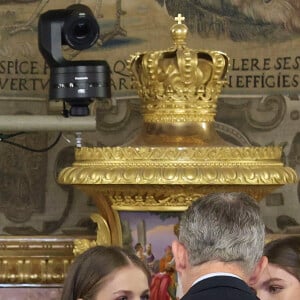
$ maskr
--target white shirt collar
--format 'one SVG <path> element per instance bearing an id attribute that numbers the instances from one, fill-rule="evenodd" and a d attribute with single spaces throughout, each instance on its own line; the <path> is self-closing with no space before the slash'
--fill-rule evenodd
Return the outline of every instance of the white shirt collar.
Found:
<path id="1" fill-rule="evenodd" d="M 199 282 L 206 279 L 217 276 L 225 276 L 234 277 L 240 279 L 241 279 L 240 277 L 236 275 L 231 273 L 219 272 L 214 272 L 216 273 L 212 273 L 204 275 L 200 277 L 195 281 L 194 281 L 192 285 L 194 285 Z"/>

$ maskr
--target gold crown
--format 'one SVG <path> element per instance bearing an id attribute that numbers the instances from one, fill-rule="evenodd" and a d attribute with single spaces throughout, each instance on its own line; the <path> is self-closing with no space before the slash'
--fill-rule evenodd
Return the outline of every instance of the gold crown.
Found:
<path id="1" fill-rule="evenodd" d="M 191 49 L 186 46 L 186 38 L 188 30 L 187 26 L 181 22 L 186 19 L 179 14 L 175 19 L 176 23 L 171 28 L 171 35 L 175 44 L 167 50 L 139 53 L 130 56 L 128 63 L 128 67 L 133 76 L 133 87 L 137 89 L 139 95 L 142 99 L 142 111 L 145 121 L 151 123 L 163 123 L 208 122 L 213 121 L 216 113 L 217 100 L 222 88 L 226 82 L 225 78 L 227 71 L 229 60 L 228 56 L 224 53 L 219 51 L 199 50 L 195 50 Z"/>

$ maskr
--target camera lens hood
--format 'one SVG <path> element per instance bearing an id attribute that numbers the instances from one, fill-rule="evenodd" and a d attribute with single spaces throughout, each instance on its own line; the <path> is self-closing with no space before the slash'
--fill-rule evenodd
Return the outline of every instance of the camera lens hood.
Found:
<path id="1" fill-rule="evenodd" d="M 86 49 L 94 45 L 97 40 L 98 40 L 99 36 L 99 26 L 91 11 L 87 8 L 83 10 L 81 6 L 72 5 L 74 6 L 69 7 L 70 14 L 65 18 L 64 23 L 62 30 L 62 34 L 65 41 L 70 47 L 76 50 L 81 50 Z"/>

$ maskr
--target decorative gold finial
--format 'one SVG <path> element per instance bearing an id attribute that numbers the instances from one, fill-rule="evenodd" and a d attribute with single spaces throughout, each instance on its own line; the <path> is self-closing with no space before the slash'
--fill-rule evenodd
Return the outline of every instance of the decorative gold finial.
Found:
<path id="1" fill-rule="evenodd" d="M 177 47 L 185 47 L 186 43 L 186 38 L 188 30 L 187 26 L 181 22 L 185 20 L 185 17 L 183 16 L 179 13 L 177 17 L 175 17 L 175 21 L 177 21 L 171 28 L 171 35 L 176 46 Z"/>
<path id="2" fill-rule="evenodd" d="M 178 24 L 182 24 L 182 21 L 186 20 L 185 19 L 185 17 L 181 15 L 181 14 L 180 12 L 176 18 L 175 16 L 175 21 L 179 22 L 178 23 Z"/>

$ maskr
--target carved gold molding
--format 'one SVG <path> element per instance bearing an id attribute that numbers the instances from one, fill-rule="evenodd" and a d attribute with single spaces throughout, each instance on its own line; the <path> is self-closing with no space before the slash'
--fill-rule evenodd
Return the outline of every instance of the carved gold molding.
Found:
<path id="1" fill-rule="evenodd" d="M 97 235 L 95 240 L 85 239 L 87 238 L 81 239 L 75 239 L 74 242 L 74 247 L 73 252 L 75 256 L 80 254 L 90 248 L 97 245 L 103 245 L 107 246 L 112 244 L 112 235 L 108 222 L 99 214 L 95 213 L 91 215 L 92 222 L 93 220 L 97 225 Z"/>
<path id="2" fill-rule="evenodd" d="M 90 217 L 97 225 L 97 232 L 96 236 L 76 236 L 72 237 L 66 236 L 53 236 L 49 237 L 39 236 L 0 236 L 0 284 L 4 285 L 11 284 L 16 285 L 20 284 L 53 285 L 62 285 L 69 266 L 72 262 L 75 256 L 83 252 L 89 248 L 98 245 L 122 245 L 119 239 L 121 236 L 121 232 L 118 215 L 116 214 L 113 224 L 116 228 L 111 228 L 107 220 L 101 214 L 93 213 Z M 118 236 L 113 238 L 113 234 Z"/>
<path id="3" fill-rule="evenodd" d="M 182 185 L 108 185 L 103 184 L 87 185 L 83 184 L 81 185 L 77 185 L 77 188 L 90 195 L 98 193 L 102 195 L 106 202 L 110 204 L 112 210 L 123 211 L 183 211 L 190 205 L 192 201 L 213 191 L 216 192 L 246 192 L 258 201 L 260 200 L 273 191 L 279 185 L 212 185 L 196 185 L 194 186 Z"/>
<path id="4" fill-rule="evenodd" d="M 214 162 L 219 160 L 224 161 L 244 161 L 248 164 L 255 164 L 254 160 L 268 160 L 271 162 L 275 159 L 280 161 L 282 154 L 282 147 L 200 147 L 177 147 L 179 148 L 165 146 L 157 147 L 149 147 L 145 146 L 137 147 L 89 147 L 77 148 L 75 154 L 76 164 L 74 165 L 94 164 L 95 162 L 110 165 L 113 161 L 117 164 L 122 163 L 130 163 L 130 161 L 147 163 L 148 160 L 162 162 L 169 161 L 178 163 L 192 160 L 196 163 L 199 159 L 203 164 L 203 159 Z"/>
<path id="5" fill-rule="evenodd" d="M 258 201 L 281 185 L 297 182 L 297 174 L 293 169 L 284 166 L 281 161 L 282 147 L 115 147 L 91 148 L 83 147 L 75 150 L 75 161 L 73 165 L 62 170 L 58 179 L 61 184 L 73 184 L 91 196 L 95 199 L 102 195 L 103 199 L 94 201 L 100 205 L 111 206 L 113 210 L 130 210 L 167 211 L 174 210 L 178 211 L 185 210 L 193 200 L 212 191 L 217 192 L 241 191 L 249 193 Z"/>
<path id="6" fill-rule="evenodd" d="M 229 184 L 246 185 L 282 185 L 297 182 L 297 176 L 293 169 L 283 166 L 281 159 L 282 147 L 186 147 L 117 147 L 113 148 L 105 147 L 102 148 L 84 148 L 76 149 L 75 155 L 76 160 L 73 165 L 62 170 L 59 176 L 59 182 L 63 184 L 116 185 L 163 185 L 171 184 L 176 185 L 225 185 Z"/>
<path id="7" fill-rule="evenodd" d="M 53 285 L 61 285 L 63 282 L 68 268 L 74 258 L 73 250 L 74 246 L 74 237 L 58 236 L 44 237 L 40 236 L 36 237 L 30 236 L 0 236 L 0 284 L 12 284 L 16 285 L 20 284 Z M 89 241 L 96 237 L 83 237 Z"/>

